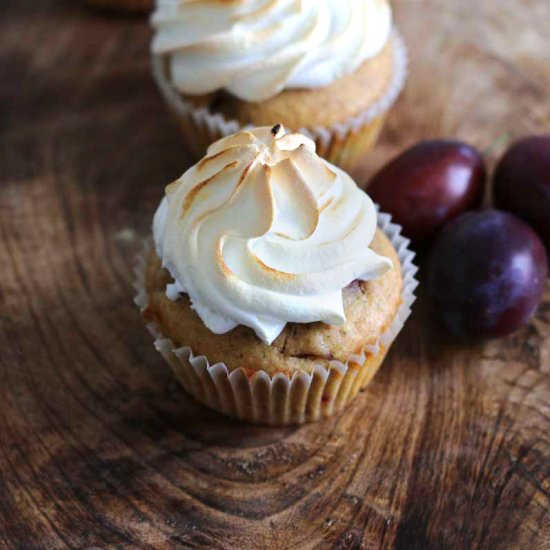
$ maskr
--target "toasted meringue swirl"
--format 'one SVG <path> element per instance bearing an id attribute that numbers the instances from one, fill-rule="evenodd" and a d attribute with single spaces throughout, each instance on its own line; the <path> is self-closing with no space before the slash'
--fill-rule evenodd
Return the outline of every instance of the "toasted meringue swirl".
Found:
<path id="1" fill-rule="evenodd" d="M 288 322 L 307 323 L 317 321 L 338 325 L 346 322 L 341 291 L 355 279 L 368 280 L 378 277 L 391 267 L 391 260 L 378 255 L 369 248 L 376 229 L 377 215 L 372 201 L 347 174 L 316 155 L 314 143 L 302 134 L 286 134 L 281 125 L 272 128 L 259 128 L 234 134 L 212 144 L 204 158 L 166 188 L 166 194 L 155 215 L 153 227 L 157 253 L 175 281 L 167 287 L 167 297 L 176 300 L 180 293 L 188 293 L 193 308 L 212 332 L 222 334 L 241 324 L 252 328 L 260 339 L 269 344 L 278 336 Z"/>
<path id="2" fill-rule="evenodd" d="M 275 95 L 285 88 L 314 88 L 326 85 L 355 70 L 367 59 L 376 56 L 383 48 L 389 37 L 391 29 L 391 9 L 387 0 L 157 0 L 157 6 L 151 20 L 156 31 L 152 45 L 153 54 L 169 55 L 170 70 L 173 83 L 180 92 L 193 95 L 199 95 L 223 89 L 246 101 L 262 101 Z"/>

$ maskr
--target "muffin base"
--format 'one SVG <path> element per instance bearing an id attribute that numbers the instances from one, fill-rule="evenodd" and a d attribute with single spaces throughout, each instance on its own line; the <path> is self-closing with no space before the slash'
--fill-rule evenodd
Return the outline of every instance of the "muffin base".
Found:
<path id="1" fill-rule="evenodd" d="M 269 346 L 262 342 L 250 327 L 239 326 L 224 334 L 215 334 L 207 328 L 192 306 L 187 295 L 173 302 L 166 295 L 166 286 L 174 281 L 169 272 L 162 267 L 162 263 L 155 250 L 151 250 L 147 262 L 145 280 L 148 304 L 143 314 L 144 318 L 155 322 L 162 333 L 170 337 L 176 346 L 183 345 L 191 347 L 196 355 L 206 355 L 211 363 L 224 362 L 230 372 L 239 367 L 253 372 L 262 370 L 271 376 L 279 372 L 286 372 L 290 377 L 297 369 L 310 373 L 316 364 L 328 369 L 332 360 L 346 362 L 350 355 L 358 353 L 368 345 L 374 345 L 393 320 L 401 302 L 402 292 L 402 276 L 397 253 L 384 233 L 377 228 L 370 247 L 374 252 L 390 259 L 394 265 L 384 276 L 371 281 L 356 281 L 343 290 L 342 295 L 346 321 L 343 325 L 329 325 L 321 322 L 303 323 L 288 323 L 277 337 Z"/>
<path id="2" fill-rule="evenodd" d="M 388 113 L 403 88 L 407 74 L 407 54 L 405 45 L 398 32 L 394 30 L 391 39 L 392 43 L 393 63 L 392 77 L 387 89 L 371 106 L 355 115 L 335 124 L 327 126 L 293 128 L 287 124 L 289 129 L 305 134 L 315 141 L 318 154 L 347 171 L 352 171 L 365 154 L 373 148 L 376 143 Z M 196 158 L 201 158 L 212 142 L 250 126 L 235 119 L 228 119 L 223 113 L 210 111 L 208 106 L 189 101 L 178 92 L 169 79 L 165 59 L 160 56 L 154 56 L 152 61 L 154 77 L 163 95 L 187 140 L 187 147 Z M 272 125 L 281 121 L 270 121 L 265 125 Z"/>
<path id="3" fill-rule="evenodd" d="M 408 249 L 409 240 L 400 235 L 400 226 L 391 223 L 390 215 L 378 213 L 378 224 L 396 250 L 400 262 L 403 282 L 402 301 L 392 322 L 376 343 L 366 347 L 359 355 L 353 355 L 345 362 L 331 361 L 328 368 L 316 364 L 309 373 L 299 369 L 291 375 L 280 371 L 270 377 L 265 371 L 237 368 L 230 371 L 224 363 L 211 364 L 206 356 L 195 356 L 188 346 L 176 347 L 171 339 L 162 334 L 154 319 L 145 318 L 148 328 L 155 337 L 155 347 L 163 355 L 184 388 L 196 399 L 205 405 L 221 413 L 254 423 L 277 425 L 299 424 L 320 419 L 340 411 L 350 402 L 360 389 L 368 384 L 380 366 L 390 346 L 409 315 L 411 306 L 415 299 L 414 292 L 417 282 L 414 276 L 417 270 L 413 263 L 414 253 Z M 144 313 L 148 303 L 145 281 L 147 251 L 140 257 L 136 271 L 136 303 Z"/>

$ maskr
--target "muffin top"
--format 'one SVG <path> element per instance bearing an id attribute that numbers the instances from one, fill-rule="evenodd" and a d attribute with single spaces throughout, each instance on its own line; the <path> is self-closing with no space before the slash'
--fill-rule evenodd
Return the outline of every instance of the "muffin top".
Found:
<path id="1" fill-rule="evenodd" d="M 173 280 L 166 283 L 166 295 L 171 301 L 187 295 L 192 307 L 208 329 L 215 334 L 227 333 L 239 325 L 250 327 L 264 344 L 271 344 L 289 323 L 311 323 L 320 321 L 329 325 L 344 325 L 346 318 L 342 290 L 355 280 L 366 281 L 378 278 L 392 268 L 392 261 L 369 247 L 376 230 L 377 216 L 373 203 L 346 173 L 317 156 L 314 143 L 302 134 L 286 134 L 280 125 L 238 132 L 211 145 L 206 156 L 179 179 L 168 186 L 154 219 L 156 253 Z"/>
<path id="2" fill-rule="evenodd" d="M 367 112 L 389 91 L 396 73 L 400 68 L 399 47 L 392 38 L 377 56 L 367 60 L 355 71 L 326 86 L 313 90 L 309 89 L 286 89 L 275 96 L 260 103 L 243 101 L 224 91 L 220 91 L 203 96 L 183 95 L 184 100 L 195 108 L 205 107 L 212 113 L 221 113 L 228 121 L 235 120 L 241 125 L 263 126 L 275 120 L 290 128 L 308 128 L 316 132 L 320 127 L 327 128 L 333 126 L 337 127 Z"/>
<path id="3" fill-rule="evenodd" d="M 387 0 L 159 0 L 151 20 L 155 31 L 152 47 L 153 54 L 168 55 L 173 84 L 182 94 L 201 95 L 223 89 L 242 100 L 253 102 L 263 101 L 286 89 L 307 89 L 325 86 L 355 71 L 366 60 L 374 57 L 380 53 L 388 41 L 392 23 L 391 10 Z"/>

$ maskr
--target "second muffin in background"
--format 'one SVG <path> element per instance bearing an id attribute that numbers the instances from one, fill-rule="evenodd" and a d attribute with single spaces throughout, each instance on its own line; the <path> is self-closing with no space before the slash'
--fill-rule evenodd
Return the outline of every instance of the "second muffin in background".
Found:
<path id="1" fill-rule="evenodd" d="M 165 98 L 181 125 L 191 150 L 200 158 L 212 141 L 233 133 L 244 127 L 269 125 L 276 121 L 313 139 L 321 156 L 347 170 L 352 169 L 366 152 L 374 146 L 387 114 L 402 88 L 406 77 L 406 52 L 402 40 L 392 26 L 391 9 L 387 0 L 255 0 L 225 3 L 207 0 L 159 0 L 152 18 L 155 34 L 152 45 L 154 75 Z"/>

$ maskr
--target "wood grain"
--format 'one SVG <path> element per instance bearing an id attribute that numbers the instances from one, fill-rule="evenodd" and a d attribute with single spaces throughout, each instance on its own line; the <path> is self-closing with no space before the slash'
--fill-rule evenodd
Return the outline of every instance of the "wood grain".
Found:
<path id="1" fill-rule="evenodd" d="M 147 22 L 91 14 L 69 0 L 3 0 L 0 31 L 0 548 L 371 548 L 424 549 L 550 548 L 550 287 L 533 324 L 511 337 L 483 345 L 460 346 L 447 338 L 433 322 L 422 292 L 412 317 L 376 379 L 342 416 L 302 428 L 268 429 L 240 425 L 201 408 L 184 394 L 155 350 L 132 303 L 131 267 L 164 186 L 189 166 L 183 143 L 149 76 Z M 550 49 L 547 33 L 550 4 L 542 0 L 396 0 L 397 20 L 411 48 L 411 76 L 406 90 L 392 114 L 381 143 L 359 175 L 361 181 L 397 150 L 426 136 L 450 136 L 465 139 L 488 152 L 492 163 L 508 138 L 549 129 Z"/>

